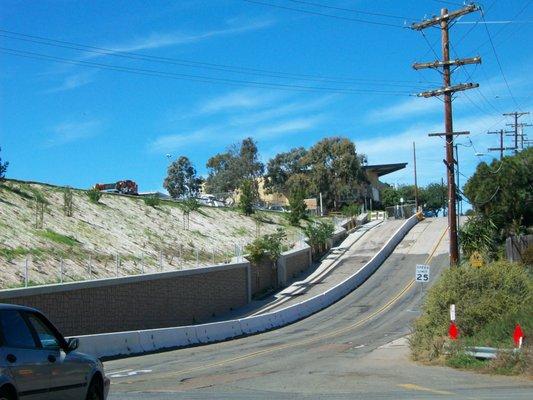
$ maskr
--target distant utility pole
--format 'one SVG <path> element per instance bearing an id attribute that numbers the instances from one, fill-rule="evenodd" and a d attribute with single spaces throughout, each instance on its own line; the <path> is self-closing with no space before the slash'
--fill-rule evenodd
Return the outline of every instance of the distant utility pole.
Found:
<path id="1" fill-rule="evenodd" d="M 530 124 L 518 123 L 518 120 L 521 116 L 530 114 L 527 112 L 519 112 L 515 111 L 510 113 L 504 113 L 503 116 L 514 116 L 514 124 L 507 124 L 507 126 L 514 127 L 514 134 L 509 136 L 514 136 L 514 151 L 516 155 L 518 152 L 518 137 L 521 136 L 521 149 L 523 149 L 524 139 L 523 128 L 527 126 L 533 126 Z M 519 135 L 518 131 L 519 126 L 522 130 Z"/>
<path id="2" fill-rule="evenodd" d="M 413 69 L 433 68 L 435 69 L 442 68 L 443 82 L 443 87 L 435 90 L 419 93 L 418 96 L 425 98 L 444 95 L 445 133 L 430 134 L 430 136 L 445 136 L 446 142 L 446 160 L 444 160 L 447 170 L 448 198 L 448 216 L 450 247 L 450 266 L 456 266 L 459 261 L 459 255 L 456 212 L 456 189 L 454 173 L 454 165 L 456 162 L 454 159 L 454 135 L 465 134 L 469 132 L 453 132 L 452 103 L 452 96 L 455 92 L 474 88 L 480 85 L 476 83 L 465 83 L 451 86 L 451 65 L 456 67 L 469 64 L 476 64 L 481 63 L 481 58 L 477 57 L 462 59 L 450 60 L 449 47 L 450 49 L 449 36 L 449 23 L 455 19 L 478 10 L 478 6 L 471 4 L 459 10 L 450 12 L 445 8 L 441 10 L 441 15 L 421 22 L 412 24 L 411 29 L 419 31 L 436 25 L 440 25 L 442 46 L 442 61 L 437 60 L 433 62 L 421 63 L 414 63 Z"/>
<path id="3" fill-rule="evenodd" d="M 414 175 L 415 195 L 415 206 L 418 213 L 419 199 L 418 193 L 417 176 L 416 155 L 416 149 L 415 142 L 413 142 L 413 150 L 414 170 Z"/>
<path id="4" fill-rule="evenodd" d="M 510 133 L 510 131 L 505 131 L 502 129 L 498 131 L 487 132 L 487 134 L 499 134 L 500 136 L 500 147 L 492 148 L 488 148 L 488 151 L 499 151 L 500 153 L 500 160 L 502 160 L 504 155 L 504 151 L 507 150 L 514 150 L 514 148 L 512 147 L 504 147 L 504 134 L 506 133 Z"/>

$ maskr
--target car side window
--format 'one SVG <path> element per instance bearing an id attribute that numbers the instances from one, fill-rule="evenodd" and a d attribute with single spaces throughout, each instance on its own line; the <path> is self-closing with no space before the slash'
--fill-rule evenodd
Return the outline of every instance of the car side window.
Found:
<path id="1" fill-rule="evenodd" d="M 61 348 L 60 342 L 54 333 L 44 322 L 38 315 L 31 313 L 26 314 L 29 323 L 31 324 L 35 331 L 41 344 L 43 349 L 52 350 L 57 350 Z"/>
<path id="2" fill-rule="evenodd" d="M 33 349 L 38 347 L 31 332 L 31 331 L 23 317 L 17 310 L 4 310 L 0 312 L 0 323 L 3 334 L 4 344 L 8 347 Z"/>

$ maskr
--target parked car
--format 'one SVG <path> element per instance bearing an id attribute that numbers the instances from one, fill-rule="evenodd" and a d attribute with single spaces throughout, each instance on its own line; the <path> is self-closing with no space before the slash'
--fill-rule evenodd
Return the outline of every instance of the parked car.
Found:
<path id="1" fill-rule="evenodd" d="M 429 218 L 433 217 L 437 217 L 438 216 L 436 212 L 431 210 L 424 210 L 423 213 L 424 217 Z"/>
<path id="2" fill-rule="evenodd" d="M 280 212 L 285 212 L 287 211 L 286 208 L 280 205 L 270 205 L 267 210 Z"/>
<path id="3" fill-rule="evenodd" d="M 67 341 L 48 319 L 37 310 L 27 307 L 4 304 L 0 304 L 0 400 L 106 400 L 111 382 L 105 375 L 102 363 L 96 358 L 76 351 L 79 344 L 78 339 L 72 338 Z"/>

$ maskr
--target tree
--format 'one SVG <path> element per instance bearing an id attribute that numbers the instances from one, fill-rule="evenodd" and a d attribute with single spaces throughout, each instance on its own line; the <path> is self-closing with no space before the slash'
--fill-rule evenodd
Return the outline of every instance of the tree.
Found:
<path id="1" fill-rule="evenodd" d="M 209 170 L 209 175 L 206 182 L 206 189 L 212 193 L 217 194 L 233 192 L 240 187 L 244 180 L 251 180 L 253 183 L 253 190 L 257 193 L 257 186 L 256 182 L 257 178 L 261 176 L 264 171 L 264 166 L 259 160 L 259 155 L 256 143 L 252 138 L 246 138 L 238 145 L 234 145 L 228 148 L 226 152 L 217 154 L 209 159 L 206 165 Z"/>
<path id="2" fill-rule="evenodd" d="M 308 178 L 305 174 L 305 167 L 302 163 L 302 158 L 306 155 L 307 151 L 302 147 L 292 148 L 289 152 L 279 153 L 267 163 L 267 172 L 265 176 L 265 188 L 270 192 L 282 193 L 287 196 L 292 191 L 300 189 L 305 189 L 309 183 Z"/>
<path id="3" fill-rule="evenodd" d="M 301 219 L 306 219 L 306 212 L 307 206 L 304 200 L 305 196 L 302 190 L 295 190 L 290 194 L 289 199 L 289 212 L 287 216 L 290 224 L 294 226 L 298 226 Z"/>
<path id="4" fill-rule="evenodd" d="M 66 217 L 72 217 L 73 213 L 73 195 L 72 191 L 69 186 L 63 189 L 63 211 Z"/>
<path id="5" fill-rule="evenodd" d="M 308 152 L 302 158 L 302 162 L 309 176 L 310 186 L 318 193 L 322 193 L 322 195 L 327 207 L 337 209 L 347 200 L 352 200 L 357 197 L 360 186 L 366 182 L 366 178 L 361 163 L 361 158 L 357 155 L 355 146 L 353 142 L 346 138 L 336 137 L 332 137 L 323 139 L 310 148 Z"/>
<path id="6" fill-rule="evenodd" d="M 163 183 L 164 188 L 168 191 L 171 197 L 176 198 L 188 198 L 197 196 L 199 192 L 201 183 L 201 179 L 197 177 L 196 170 L 187 157 L 181 156 L 168 167 L 168 173 Z"/>
<path id="7" fill-rule="evenodd" d="M 425 188 L 419 189 L 419 203 L 423 205 L 426 210 L 433 211 L 438 215 L 441 209 L 445 207 L 447 203 L 447 187 L 441 184 L 437 183 L 429 183 Z"/>
<path id="8" fill-rule="evenodd" d="M 0 181 L 4 179 L 5 178 L 5 174 L 7 171 L 8 165 L 9 167 L 9 162 L 6 162 L 8 161 L 2 163 L 2 160 L 0 156 Z M 1 151 L 1 146 L 0 148 L 0 153 Z"/>
<path id="9" fill-rule="evenodd" d="M 247 180 L 242 181 L 240 188 L 239 207 L 240 211 L 245 215 L 250 216 L 254 211 L 253 206 L 254 198 L 255 198 L 254 194 L 253 183 L 250 179 L 245 179 Z"/>
<path id="10" fill-rule="evenodd" d="M 192 197 L 187 197 L 181 204 L 183 212 L 183 217 L 184 227 L 185 229 L 189 229 L 190 225 L 190 214 L 193 212 L 197 211 L 200 207 L 200 203 L 196 199 Z"/>
<path id="11" fill-rule="evenodd" d="M 528 148 L 513 156 L 493 161 L 490 166 L 484 162 L 478 164 L 476 171 L 469 179 L 464 187 L 464 192 L 474 209 L 485 217 L 492 220 L 498 231 L 502 233 L 502 238 L 525 228 L 533 224 L 533 191 L 531 190 L 533 183 L 533 148 Z"/>

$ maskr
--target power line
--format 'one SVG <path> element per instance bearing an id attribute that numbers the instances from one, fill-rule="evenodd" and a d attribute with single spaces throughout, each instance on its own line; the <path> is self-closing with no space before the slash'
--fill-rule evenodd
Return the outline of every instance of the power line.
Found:
<path id="1" fill-rule="evenodd" d="M 286 84 L 267 82 L 262 82 L 213 77 L 197 75 L 177 73 L 173 73 L 162 71 L 129 67 L 117 66 L 115 65 L 76 60 L 44 54 L 0 47 L 0 52 L 21 57 L 35 59 L 52 61 L 74 65 L 86 66 L 88 67 L 136 74 L 141 75 L 152 76 L 191 81 L 207 83 L 222 83 L 232 85 L 260 87 L 274 89 L 300 91 L 317 91 L 337 93 L 373 93 L 383 95 L 404 95 L 409 96 L 410 94 L 405 92 L 365 89 L 358 89 L 309 86 L 290 84 Z"/>
<path id="2" fill-rule="evenodd" d="M 298 3 L 303 4 L 329 9 L 352 12 L 366 15 L 379 16 L 390 18 L 405 20 L 413 20 L 413 18 L 395 15 L 381 13 L 371 12 L 360 10 L 350 8 L 346 8 L 335 6 L 327 5 L 320 3 L 308 1 L 298 0 L 288 0 L 294 3 Z"/>
<path id="3" fill-rule="evenodd" d="M 355 18 L 336 15 L 323 13 L 304 9 L 299 8 L 291 7 L 255 0 L 241 0 L 250 3 L 272 7 L 287 10 L 308 14 L 320 16 L 337 19 L 355 22 L 365 23 L 374 25 L 378 25 L 404 29 L 403 26 L 382 22 L 366 20 Z"/>
<path id="4" fill-rule="evenodd" d="M 233 73 L 239 73 L 260 76 L 280 78 L 288 78 L 312 81 L 326 81 L 331 83 L 366 82 L 386 86 L 402 86 L 397 84 L 405 83 L 412 85 L 417 85 L 421 83 L 412 81 L 402 80 L 386 80 L 345 77 L 338 77 L 323 75 L 301 74 L 263 69 L 222 64 L 210 63 L 184 59 L 156 56 L 139 53 L 123 51 L 119 51 L 107 48 L 74 42 L 61 40 L 45 37 L 0 29 L 0 36 L 16 40 L 46 45 L 56 47 L 83 51 L 104 56 L 109 56 L 134 60 L 138 60 L 196 68 L 201 68 Z"/>
<path id="5" fill-rule="evenodd" d="M 510 88 L 509 84 L 505 75 L 501 64 L 489 30 L 487 25 L 485 23 L 485 27 L 492 49 L 495 57 L 501 73 L 506 86 L 511 97 L 517 108 L 520 108 Z M 482 10 L 481 14 L 484 21 L 486 21 Z"/>

